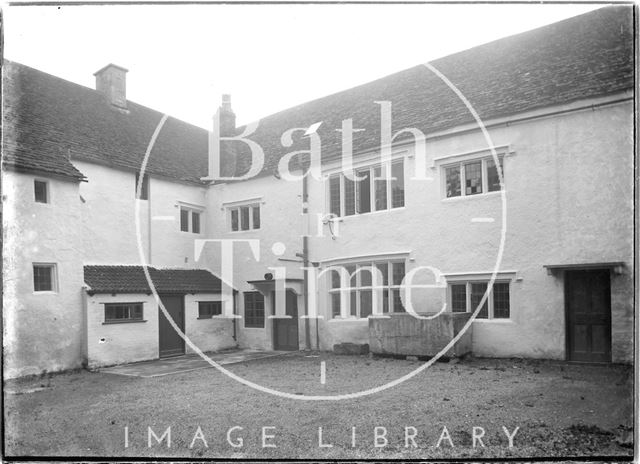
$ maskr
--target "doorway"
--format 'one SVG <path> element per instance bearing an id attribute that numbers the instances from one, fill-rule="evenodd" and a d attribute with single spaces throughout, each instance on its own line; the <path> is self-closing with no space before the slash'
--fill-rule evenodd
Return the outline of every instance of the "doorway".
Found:
<path id="1" fill-rule="evenodd" d="M 296 293 L 288 289 L 286 292 L 286 315 L 291 317 L 286 319 L 273 319 L 273 330 L 274 350 L 279 350 L 294 351 L 299 349 L 298 324 L 298 310 L 297 297 Z M 272 310 L 275 314 L 275 292 L 272 292 Z"/>
<path id="2" fill-rule="evenodd" d="M 161 358 L 181 355 L 185 353 L 185 348 L 184 341 L 169 322 L 160 308 L 158 308 L 159 320 L 159 355 Z M 160 298 L 165 308 L 173 320 L 184 334 L 184 295 L 160 295 Z"/>

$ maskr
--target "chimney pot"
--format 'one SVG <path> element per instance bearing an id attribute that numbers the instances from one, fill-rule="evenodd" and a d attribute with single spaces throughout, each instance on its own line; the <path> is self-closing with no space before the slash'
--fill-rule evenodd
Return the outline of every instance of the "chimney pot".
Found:
<path id="1" fill-rule="evenodd" d="M 93 74 L 96 78 L 96 90 L 104 94 L 109 103 L 119 108 L 126 109 L 127 105 L 126 92 L 126 74 L 129 70 L 114 64 L 109 64 Z"/>
<path id="2" fill-rule="evenodd" d="M 236 116 L 231 107 L 231 96 L 228 94 L 223 94 L 222 99 L 221 106 L 219 112 L 220 120 L 219 118 L 220 128 L 220 132 L 221 136 L 229 137 L 235 135 L 236 123 Z"/>

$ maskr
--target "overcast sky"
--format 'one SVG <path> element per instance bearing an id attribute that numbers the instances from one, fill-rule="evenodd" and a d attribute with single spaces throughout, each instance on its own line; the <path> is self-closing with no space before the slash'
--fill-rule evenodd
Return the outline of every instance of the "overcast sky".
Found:
<path id="1" fill-rule="evenodd" d="M 237 5 L 128 6 L 17 6 L 5 7 L 5 57 L 89 87 L 94 87 L 94 72 L 111 62 L 127 68 L 127 98 L 192 123 L 208 128 L 222 93 L 230 93 L 239 124 L 247 123 L 289 107 L 370 81 L 406 68 L 484 43 L 599 8 L 598 4 L 450 5 Z"/>

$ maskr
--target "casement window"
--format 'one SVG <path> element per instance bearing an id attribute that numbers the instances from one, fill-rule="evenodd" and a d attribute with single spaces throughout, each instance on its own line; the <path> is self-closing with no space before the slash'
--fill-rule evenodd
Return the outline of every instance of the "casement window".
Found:
<path id="1" fill-rule="evenodd" d="M 245 205 L 229 208 L 230 226 L 230 230 L 234 232 L 239 231 L 244 231 L 256 229 L 260 229 L 261 223 L 260 204 L 252 204 L 250 205 Z"/>
<path id="2" fill-rule="evenodd" d="M 469 160 L 443 166 L 445 190 L 445 194 L 446 198 L 475 195 L 490 192 L 498 191 L 501 189 L 498 171 L 493 158 L 486 158 Z M 501 171 L 503 168 L 503 156 L 498 157 Z M 504 181 L 504 170 L 502 172 Z"/>
<path id="3" fill-rule="evenodd" d="M 35 202 L 40 203 L 49 203 L 49 187 L 48 182 L 39 180 L 34 180 L 34 198 Z"/>
<path id="4" fill-rule="evenodd" d="M 140 182 L 140 173 L 137 171 L 135 179 L 135 191 L 134 193 L 138 199 L 143 200 L 148 200 L 149 192 L 149 177 L 146 173 L 142 178 L 142 182 L 141 186 L 140 197 L 137 197 L 138 191 L 138 186 Z"/>
<path id="5" fill-rule="evenodd" d="M 332 317 L 339 317 L 343 314 L 358 318 L 364 318 L 370 316 L 373 312 L 374 300 L 383 313 L 406 312 L 400 297 L 400 287 L 405 275 L 405 262 L 397 260 L 391 261 L 370 261 L 354 264 L 341 265 L 349 274 L 349 280 L 346 286 L 342 285 L 340 273 L 337 269 L 330 272 L 330 286 L 329 295 L 331 306 Z M 374 287 L 372 268 L 377 269 L 380 280 Z M 342 311 L 342 304 L 346 305 L 344 313 Z"/>
<path id="6" fill-rule="evenodd" d="M 199 301 L 198 304 L 198 318 L 200 319 L 211 318 L 222 314 L 222 301 Z"/>
<path id="7" fill-rule="evenodd" d="M 202 211 L 187 207 L 181 205 L 180 210 L 180 230 L 183 232 L 189 232 L 197 234 L 201 233 L 201 219 Z"/>
<path id="8" fill-rule="evenodd" d="M 34 292 L 57 292 L 57 271 L 56 264 L 50 263 L 33 263 L 33 272 Z"/>
<path id="9" fill-rule="evenodd" d="M 328 203 L 330 213 L 340 217 L 404 207 L 404 161 L 400 159 L 371 166 L 354 169 L 355 180 L 350 179 L 342 173 L 330 175 L 328 182 Z"/>
<path id="10" fill-rule="evenodd" d="M 259 292 L 244 292 L 244 320 L 246 328 L 264 328 L 265 314 L 265 309 L 264 296 Z"/>
<path id="11" fill-rule="evenodd" d="M 477 308 L 487 290 L 488 282 L 484 281 L 468 281 L 464 282 L 453 282 L 449 284 L 449 299 L 452 312 L 474 312 Z M 493 285 L 493 289 L 489 294 L 478 314 L 476 318 L 483 319 L 510 319 L 510 283 L 496 281 Z"/>
<path id="12" fill-rule="evenodd" d="M 134 322 L 143 321 L 143 303 L 106 303 L 104 306 L 104 323 L 111 323 Z"/>

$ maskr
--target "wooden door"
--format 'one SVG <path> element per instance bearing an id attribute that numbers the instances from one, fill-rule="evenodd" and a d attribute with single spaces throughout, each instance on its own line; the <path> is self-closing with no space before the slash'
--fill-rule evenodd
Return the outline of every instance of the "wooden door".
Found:
<path id="1" fill-rule="evenodd" d="M 171 325 L 160 308 L 158 308 L 159 316 L 159 353 L 160 357 L 167 357 L 181 355 L 185 353 L 184 341 Z M 165 308 L 179 328 L 184 332 L 184 295 L 161 295 L 160 298 Z"/>
<path id="2" fill-rule="evenodd" d="M 567 271 L 565 275 L 565 299 L 567 318 L 567 357 L 570 361 L 593 362 L 611 362 L 611 310 L 610 287 L 610 274 L 608 270 L 584 270 L 582 271 Z"/>
<path id="3" fill-rule="evenodd" d="M 292 290 L 286 290 L 286 315 L 292 317 L 287 319 L 273 319 L 274 350 L 284 350 L 293 351 L 299 349 L 298 328 L 298 313 L 297 296 Z M 275 291 L 272 294 L 272 302 L 275 302 Z M 275 304 L 272 304 L 273 311 L 275 312 Z"/>

